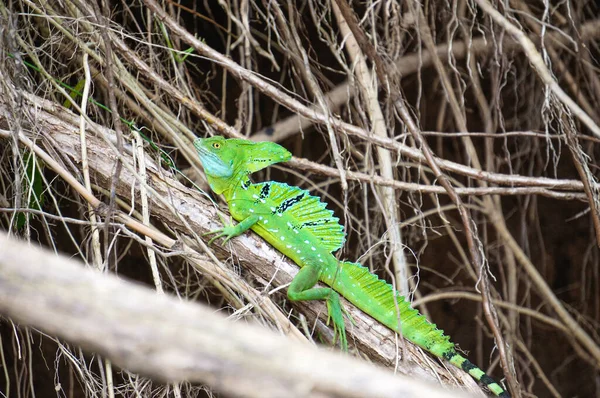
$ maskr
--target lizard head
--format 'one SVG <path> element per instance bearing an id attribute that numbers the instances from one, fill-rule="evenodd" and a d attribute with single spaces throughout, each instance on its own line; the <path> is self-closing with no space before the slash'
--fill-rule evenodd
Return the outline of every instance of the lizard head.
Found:
<path id="1" fill-rule="evenodd" d="M 271 142 L 256 142 L 240 139 L 226 139 L 220 136 L 216 136 L 209 138 L 199 138 L 194 141 L 194 145 L 198 153 L 211 188 L 218 194 L 237 184 L 241 179 L 250 174 L 273 164 L 287 161 L 291 159 L 291 153 L 281 146 Z"/>

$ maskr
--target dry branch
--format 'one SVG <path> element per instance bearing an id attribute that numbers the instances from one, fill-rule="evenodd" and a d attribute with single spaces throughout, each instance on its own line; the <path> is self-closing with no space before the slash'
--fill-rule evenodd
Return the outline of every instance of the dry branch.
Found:
<path id="1" fill-rule="evenodd" d="M 459 41 L 454 41 L 449 44 L 440 44 L 435 47 L 435 54 L 426 49 L 417 53 L 410 53 L 400 58 L 395 61 L 396 74 L 405 78 L 430 66 L 433 62 L 433 58 L 437 57 L 446 62 L 450 56 L 456 60 L 479 55 L 485 56 L 497 49 L 489 44 L 488 39 L 482 37 L 472 38 L 469 42 Z M 259 131 L 251 137 L 255 140 L 271 140 L 279 142 L 311 127 L 313 121 L 298 115 L 293 115 L 279 121 L 275 124 Z M 344 82 L 325 94 L 333 110 L 337 110 L 349 101 L 355 94 L 352 85 L 348 82 Z M 600 35 L 600 18 L 586 23 L 581 28 L 581 40 L 585 42 L 598 39 Z M 562 35 L 556 32 L 550 31 L 546 36 L 551 45 L 558 47 L 567 44 L 567 39 Z M 507 37 L 503 46 L 504 51 L 518 50 L 522 48 L 518 42 Z M 531 34 L 530 39 L 535 41 L 539 39 L 539 35 Z"/>
<path id="2" fill-rule="evenodd" d="M 105 355 L 118 366 L 164 382 L 192 381 L 206 384 L 220 391 L 243 397 L 419 397 L 425 394 L 429 397 L 456 397 L 458 392 L 445 392 L 417 379 L 392 374 L 358 360 L 298 343 L 293 343 L 279 335 L 256 326 L 228 321 L 208 308 L 155 293 L 149 289 L 90 269 L 72 260 L 38 249 L 0 233 L 0 312 L 20 325 L 38 328 L 47 333 L 58 336 L 87 350 Z"/>
<path id="3" fill-rule="evenodd" d="M 560 86 L 546 65 L 541 55 L 537 50 L 531 39 L 519 28 L 514 25 L 486 0 L 474 0 L 496 23 L 506 29 L 520 45 L 542 81 L 566 107 L 570 109 L 574 115 L 584 123 L 595 136 L 600 137 L 600 128 L 595 122 Z"/>

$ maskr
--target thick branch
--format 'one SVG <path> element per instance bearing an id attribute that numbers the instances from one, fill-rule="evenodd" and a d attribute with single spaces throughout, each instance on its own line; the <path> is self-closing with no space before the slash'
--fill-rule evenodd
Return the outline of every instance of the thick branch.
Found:
<path id="1" fill-rule="evenodd" d="M 384 397 L 413 396 L 450 397 L 456 394 L 439 391 L 427 384 L 411 378 L 391 374 L 364 362 L 291 341 L 275 333 L 256 326 L 230 322 L 210 309 L 171 297 L 157 294 L 149 289 L 85 268 L 77 262 L 8 238 L 4 233 L 0 233 L 0 312 L 14 321 L 37 328 L 81 346 L 87 350 L 103 354 L 119 366 L 164 382 L 177 382 L 185 380 L 209 384 L 217 390 L 244 397 L 356 397 L 371 396 Z"/>

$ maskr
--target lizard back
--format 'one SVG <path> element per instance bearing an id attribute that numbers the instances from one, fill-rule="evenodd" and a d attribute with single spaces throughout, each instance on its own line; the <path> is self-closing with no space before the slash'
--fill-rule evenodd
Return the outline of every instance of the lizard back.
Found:
<path id="1" fill-rule="evenodd" d="M 256 184 L 244 183 L 233 192 L 228 202 L 230 207 L 232 216 L 238 221 L 252 215 L 258 216 L 259 220 L 251 229 L 296 262 L 299 258 L 297 250 L 306 250 L 310 253 L 319 251 L 320 255 L 328 254 L 341 248 L 345 241 L 345 235 L 344 230 L 337 217 L 333 216 L 333 212 L 326 208 L 326 203 L 301 188 L 277 182 L 265 182 Z M 298 248 L 298 244 L 302 244 L 302 249 Z"/>

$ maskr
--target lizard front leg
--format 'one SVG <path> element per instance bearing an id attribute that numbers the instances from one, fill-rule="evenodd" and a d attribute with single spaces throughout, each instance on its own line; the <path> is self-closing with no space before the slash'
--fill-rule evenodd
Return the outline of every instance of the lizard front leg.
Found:
<path id="1" fill-rule="evenodd" d="M 208 246 L 215 240 L 221 237 L 225 237 L 223 243 L 225 243 L 232 238 L 238 236 L 242 234 L 253 226 L 259 219 L 257 215 L 252 215 L 235 225 L 231 224 L 227 224 L 222 228 L 217 229 L 209 232 L 203 235 L 217 234 L 208 242 Z"/>
<path id="2" fill-rule="evenodd" d="M 337 336 L 339 337 L 341 348 L 347 352 L 347 341 L 342 307 L 340 301 L 339 294 L 330 288 L 314 288 L 315 284 L 319 281 L 319 277 L 320 271 L 318 267 L 307 265 L 303 267 L 292 281 L 288 290 L 288 298 L 292 301 L 326 300 L 328 312 L 328 325 L 331 319 L 334 330 L 334 344 Z"/>

